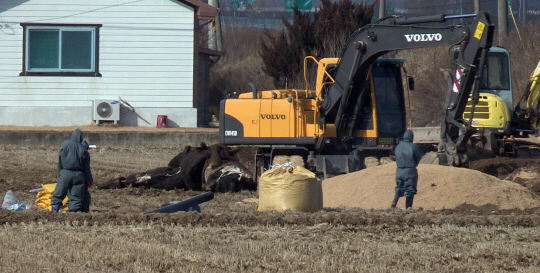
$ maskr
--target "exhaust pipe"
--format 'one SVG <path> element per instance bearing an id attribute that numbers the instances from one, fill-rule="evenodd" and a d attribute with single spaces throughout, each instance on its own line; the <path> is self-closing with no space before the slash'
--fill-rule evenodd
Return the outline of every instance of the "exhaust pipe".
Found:
<path id="1" fill-rule="evenodd" d="M 250 82 L 248 84 L 252 89 L 253 95 L 253 99 L 257 99 L 258 97 L 257 89 L 254 83 Z"/>

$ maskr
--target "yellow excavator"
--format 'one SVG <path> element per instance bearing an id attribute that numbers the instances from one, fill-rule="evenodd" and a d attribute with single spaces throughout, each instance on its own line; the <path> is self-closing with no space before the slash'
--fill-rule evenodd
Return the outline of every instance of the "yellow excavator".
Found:
<path id="1" fill-rule="evenodd" d="M 540 61 L 535 70 L 531 74 L 530 79 L 525 92 L 521 100 L 517 106 L 515 110 L 518 121 L 525 124 L 524 126 L 530 125 L 532 129 L 533 128 L 537 130 L 540 124 L 540 107 L 539 103 L 540 97 Z"/>
<path id="2" fill-rule="evenodd" d="M 439 164 L 459 166 L 468 162 L 467 152 L 472 139 L 480 139 L 475 145 L 498 149 L 500 135 L 504 138 L 518 133 L 522 135 L 535 132 L 529 125 L 518 128 L 513 118 L 512 101 L 509 54 L 505 49 L 492 47 L 494 27 L 487 12 L 452 16 L 438 15 L 409 18 L 391 18 L 378 24 L 367 25 L 353 33 L 347 42 L 339 58 L 324 58 L 319 60 L 310 56 L 305 59 L 304 66 L 306 88 L 258 91 L 254 88 L 253 93 L 240 95 L 238 99 L 225 99 L 220 102 L 220 143 L 230 145 L 251 145 L 259 147 L 254 172 L 256 178 L 272 164 L 274 157 L 281 155 L 299 155 L 303 157 L 308 168 L 318 173 L 347 173 L 365 168 L 365 157 L 372 156 L 379 158 L 389 156 L 407 128 L 404 89 L 403 60 L 379 58 L 384 54 L 398 50 L 447 45 L 458 47 L 454 62 L 453 84 L 449 86 L 445 100 L 436 154 Z M 307 79 L 307 61 L 314 61 L 317 65 L 315 90 L 309 90 Z M 472 23 L 452 25 L 444 27 L 423 26 L 422 24 L 474 17 Z M 413 88 L 413 81 L 408 81 L 408 88 Z M 490 135 L 489 141 L 485 141 L 484 133 Z"/>
<path id="3" fill-rule="evenodd" d="M 540 108 L 538 104 L 540 97 L 540 87 L 538 83 L 540 76 L 540 62 L 531 75 L 526 90 L 514 109 L 513 107 L 513 92 L 511 84 L 510 54 L 505 48 L 491 47 L 488 59 L 481 82 L 479 100 L 475 106 L 473 118 L 471 118 L 472 103 L 470 99 L 464 114 L 464 119 L 470 119 L 472 126 L 478 129 L 477 137 L 471 138 L 469 153 L 481 157 L 500 155 L 505 156 L 515 156 L 524 147 L 538 146 L 537 143 L 532 143 L 526 138 L 531 134 L 538 134 Z M 526 153 L 532 153 L 529 148 Z M 534 153 L 540 155 L 540 151 Z"/>

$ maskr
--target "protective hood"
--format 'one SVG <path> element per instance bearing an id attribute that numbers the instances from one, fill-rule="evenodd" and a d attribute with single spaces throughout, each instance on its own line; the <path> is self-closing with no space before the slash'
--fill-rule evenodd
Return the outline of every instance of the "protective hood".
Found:
<path id="1" fill-rule="evenodd" d="M 413 143 L 414 134 L 413 133 L 411 130 L 407 130 L 404 134 L 403 139 L 404 137 L 404 142 Z"/>
<path id="2" fill-rule="evenodd" d="M 79 143 L 82 143 L 83 141 L 83 133 L 80 129 L 77 129 L 72 133 L 71 137 L 71 141 Z"/>

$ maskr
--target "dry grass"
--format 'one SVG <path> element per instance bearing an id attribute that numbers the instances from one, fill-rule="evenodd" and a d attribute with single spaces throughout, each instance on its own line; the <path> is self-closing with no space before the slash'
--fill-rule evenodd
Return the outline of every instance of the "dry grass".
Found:
<path id="1" fill-rule="evenodd" d="M 54 214 L 32 206 L 36 195 L 27 191 L 44 183 L 54 182 L 57 176 L 56 165 L 57 147 L 0 146 L 0 196 L 11 188 L 21 202 L 31 205 L 30 209 L 23 211 L 0 210 L 0 267 L 2 272 L 282 272 L 501 272 L 509 271 L 535 272 L 540 265 L 536 255 L 540 250 L 540 211 L 498 211 L 494 213 L 478 211 L 449 211 L 326 209 L 315 213 L 285 212 L 257 213 L 257 204 L 241 202 L 247 198 L 257 198 L 257 192 L 217 194 L 213 200 L 201 204 L 202 213 L 184 212 L 169 214 L 143 214 L 173 200 L 182 200 L 201 193 L 181 190 L 166 191 L 140 188 L 127 188 L 119 190 L 103 190 L 91 189 L 93 203 L 89 214 L 77 213 Z M 162 166 L 180 150 L 169 147 L 102 147 L 91 150 L 93 170 L 96 184 L 118 176 Z"/>
<path id="2" fill-rule="evenodd" d="M 511 53 L 512 78 L 512 82 L 514 93 L 514 103 L 517 103 L 525 91 L 531 74 L 540 60 L 540 50 L 537 49 L 540 41 L 540 33 L 538 26 L 535 22 L 530 22 L 523 24 L 517 24 L 521 35 L 518 35 L 517 31 L 512 32 L 509 38 L 505 40 L 501 46 L 506 47 Z"/>
<path id="3" fill-rule="evenodd" d="M 415 83 L 415 89 L 411 91 L 406 91 L 407 107 L 410 100 L 411 110 L 407 109 L 408 116 L 412 116 L 412 126 L 418 126 L 435 125 L 439 124 L 441 114 L 447 87 L 448 72 L 451 67 L 452 60 L 452 56 L 447 46 L 423 48 L 412 50 L 398 51 L 395 57 L 405 59 L 405 68 L 408 76 L 414 77 Z"/>
<path id="4" fill-rule="evenodd" d="M 414 272 L 500 272 L 509 271 L 534 272 L 540 264 L 535 254 L 539 252 L 540 228 L 479 227 L 459 227 L 452 225 L 437 227 L 408 227 L 389 229 L 370 227 L 334 226 L 323 224 L 307 227 L 289 225 L 281 227 L 276 225 L 247 227 L 237 225 L 211 226 L 184 226 L 172 224 L 142 223 L 121 225 L 89 225 L 84 222 L 66 222 L 64 223 L 29 223 L 7 224 L 0 227 L 3 251 L 0 260 L 3 272 L 33 272 L 40 271 L 61 272 L 65 270 L 83 272 L 253 272 Z"/>

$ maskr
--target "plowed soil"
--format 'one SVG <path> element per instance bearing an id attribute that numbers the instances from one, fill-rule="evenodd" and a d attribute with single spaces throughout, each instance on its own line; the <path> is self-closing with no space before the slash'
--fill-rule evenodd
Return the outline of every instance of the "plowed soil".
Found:
<path id="1" fill-rule="evenodd" d="M 520 158 L 499 157 L 495 158 L 474 161 L 470 164 L 470 168 L 496 177 L 505 180 L 512 181 L 526 187 L 535 194 L 540 195 L 540 160 L 536 158 Z"/>
<path id="2" fill-rule="evenodd" d="M 453 205 L 440 207 L 423 204 L 422 198 L 428 198 L 426 187 L 440 189 L 438 198 L 448 193 L 449 187 L 438 180 L 448 175 L 433 168 L 434 181 L 422 181 L 415 210 L 388 209 L 393 192 L 392 180 L 387 187 L 361 188 L 354 193 L 350 187 L 342 189 L 352 197 L 377 196 L 382 205 L 362 209 L 335 205 L 314 213 L 292 212 L 257 212 L 257 192 L 216 194 L 213 200 L 200 204 L 201 212 L 180 212 L 169 214 L 145 214 L 171 201 L 180 201 L 202 193 L 182 190 L 169 191 L 132 187 L 116 190 L 99 190 L 91 188 L 92 204 L 90 213 L 51 213 L 35 206 L 35 192 L 28 192 L 43 184 L 56 182 L 58 147 L 0 145 L 0 198 L 4 196 L 7 190 L 13 190 L 20 203 L 25 203 L 31 207 L 23 211 L 0 210 L 0 243 L 3 249 L 0 255 L 0 266 L 3 272 L 29 272 L 44 271 L 59 272 L 70 266 L 81 272 L 248 272 L 432 272 L 447 271 L 450 267 L 462 272 L 480 271 L 535 271 L 540 264 L 533 253 L 540 253 L 540 211 L 531 192 L 524 185 L 533 184 L 539 164 L 538 160 L 495 159 L 472 164 L 471 168 L 506 179 L 505 185 L 531 199 L 514 207 L 491 200 L 495 206 L 484 206 L 472 202 L 476 196 L 500 189 L 492 186 L 477 194 L 471 193 L 469 187 L 453 192 L 454 196 L 466 195 L 470 206 Z M 99 184 L 110 179 L 167 165 L 168 161 L 180 152 L 183 146 L 176 147 L 100 147 L 90 150 L 95 183 Z M 395 171 L 392 165 L 376 167 L 352 174 L 367 177 L 379 168 L 390 181 Z M 238 154 L 241 161 L 252 164 L 252 151 L 245 149 Z M 471 170 L 463 170 L 462 183 L 469 183 Z M 484 175 L 486 183 L 497 177 Z M 383 178 L 375 176 L 373 183 L 382 182 Z M 333 177 L 339 181 L 347 176 Z"/>

